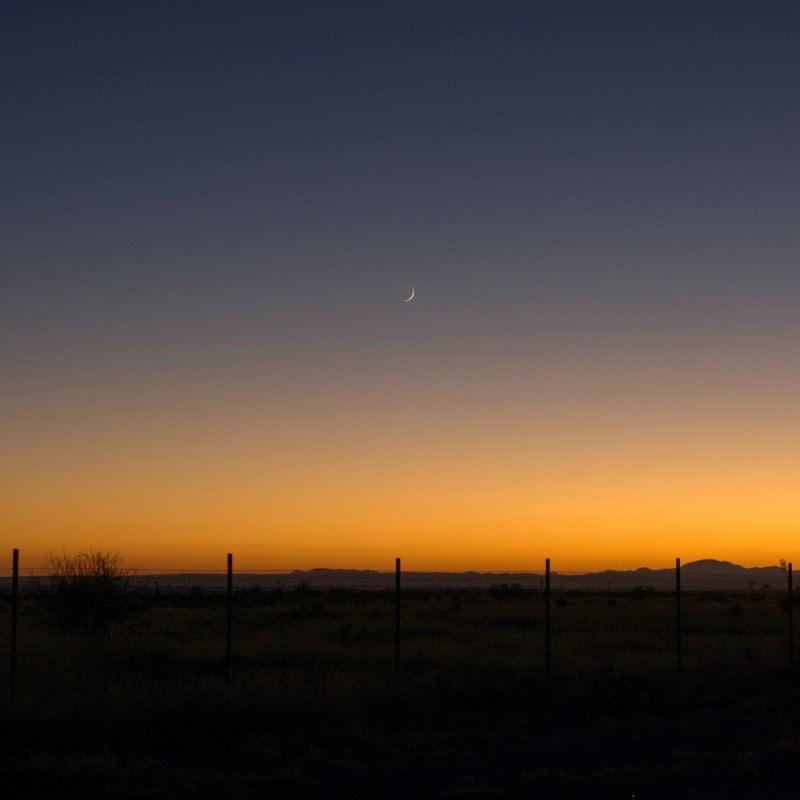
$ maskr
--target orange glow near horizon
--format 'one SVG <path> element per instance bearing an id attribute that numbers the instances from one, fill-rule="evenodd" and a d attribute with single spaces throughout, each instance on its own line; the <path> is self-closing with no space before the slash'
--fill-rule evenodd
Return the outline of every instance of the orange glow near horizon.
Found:
<path id="1" fill-rule="evenodd" d="M 555 568 L 572 571 L 669 565 L 677 554 L 687 561 L 711 556 L 751 566 L 773 564 L 782 556 L 791 561 L 798 515 L 797 470 L 791 462 L 772 453 L 769 467 L 754 448 L 744 458 L 716 443 L 713 457 L 685 450 L 686 443 L 661 441 L 652 449 L 585 441 L 547 445 L 548 458 L 536 460 L 534 444 L 522 442 L 476 448 L 475 442 L 440 442 L 439 452 L 423 458 L 391 441 L 368 452 L 339 445 L 310 452 L 296 445 L 295 456 L 277 468 L 252 454 L 207 441 L 208 455 L 191 448 L 153 465 L 130 441 L 126 459 L 109 470 L 101 454 L 85 454 L 80 468 L 68 473 L 53 452 L 48 461 L 31 458 L 29 474 L 4 475 L 5 485 L 17 488 L 2 514 L 9 545 L 23 548 L 27 562 L 40 561 L 45 552 L 100 546 L 120 551 L 127 561 L 143 568 L 219 568 L 227 551 L 235 552 L 237 569 L 350 568 L 390 569 L 393 557 L 401 555 L 408 570 L 538 570 L 545 557 L 552 557 Z"/>
<path id="2" fill-rule="evenodd" d="M 222 568 L 227 551 L 235 554 L 236 569 L 356 568 L 391 569 L 397 555 L 408 570 L 539 570 L 546 556 L 562 571 L 670 566 L 679 555 L 685 562 L 710 557 L 756 567 L 793 559 L 800 508 L 800 436 L 787 386 L 734 393 L 718 368 L 713 388 L 696 379 L 675 383 L 662 362 L 659 375 L 635 363 L 552 372 L 546 382 L 504 366 L 504 376 L 486 359 L 476 379 L 475 365 L 455 359 L 444 368 L 432 363 L 419 375 L 381 370 L 374 382 L 353 371 L 352 380 L 329 384 L 330 369 L 294 384 L 284 375 L 271 376 L 281 392 L 262 382 L 240 395 L 227 388 L 196 392 L 167 385 L 155 396 L 125 385 L 113 386 L 87 409 L 80 391 L 55 399 L 43 394 L 19 409 L 0 477 L 7 496 L 0 513 L 6 548 L 19 547 L 28 566 L 42 564 L 46 553 L 100 546 L 120 552 L 126 561 L 141 568 Z M 208 386 L 229 385 L 209 378 Z"/>

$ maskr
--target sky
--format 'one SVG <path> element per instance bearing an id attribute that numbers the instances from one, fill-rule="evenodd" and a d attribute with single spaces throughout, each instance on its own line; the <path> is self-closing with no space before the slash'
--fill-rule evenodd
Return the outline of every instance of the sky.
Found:
<path id="1" fill-rule="evenodd" d="M 800 558 L 800 425 L 798 421 L 800 257 L 800 8 L 795 3 L 583 2 L 47 2 L 7 0 L 0 10 L 0 422 L 0 540 L 30 567 L 54 553 L 101 547 L 143 568 L 222 568 L 230 551 L 238 568 L 392 568 L 397 555 L 409 569 L 539 570 L 547 556 L 559 570 L 660 567 L 710 556 L 750 566 Z"/>

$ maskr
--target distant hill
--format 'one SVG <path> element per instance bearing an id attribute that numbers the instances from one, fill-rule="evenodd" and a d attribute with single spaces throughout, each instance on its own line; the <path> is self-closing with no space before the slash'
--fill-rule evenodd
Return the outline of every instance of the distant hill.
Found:
<path id="1" fill-rule="evenodd" d="M 233 576 L 236 589 L 257 588 L 267 591 L 278 589 L 293 590 L 302 585 L 312 589 L 341 589 L 393 591 L 396 575 L 391 571 L 318 568 L 280 572 L 238 572 Z M 681 565 L 681 585 L 683 591 L 785 591 L 786 575 L 780 566 L 756 567 L 747 568 L 727 561 L 704 559 Z M 551 587 L 555 592 L 576 591 L 600 592 L 649 591 L 675 591 L 675 570 L 671 568 L 654 569 L 641 567 L 633 570 L 608 570 L 592 573 L 551 572 Z M 452 591 L 487 588 L 503 584 L 516 585 L 528 590 L 544 590 L 544 575 L 540 572 L 426 572 L 404 571 L 401 577 L 402 588 L 409 590 L 445 590 Z M 223 591 L 227 585 L 225 573 L 149 573 L 142 571 L 133 579 L 141 588 L 183 592 L 198 588 L 209 591 Z M 22 577 L 19 583 L 23 589 L 34 586 L 41 578 Z M 0 580 L 0 590 L 10 590 L 10 577 Z"/>
<path id="2" fill-rule="evenodd" d="M 746 568 L 728 561 L 721 561 L 713 559 L 703 559 L 682 565 L 682 572 L 700 573 L 707 574 L 762 574 L 779 575 L 784 573 L 780 566 Z"/>

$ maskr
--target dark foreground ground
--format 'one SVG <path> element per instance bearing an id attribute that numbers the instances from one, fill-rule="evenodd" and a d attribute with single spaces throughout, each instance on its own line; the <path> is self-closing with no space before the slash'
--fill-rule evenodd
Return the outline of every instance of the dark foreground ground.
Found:
<path id="1" fill-rule="evenodd" d="M 174 718 L 132 711 L 123 717 L 71 714 L 56 719 L 29 714 L 3 718 L 1 767 L 9 797 L 42 798 L 80 797 L 131 798 L 381 797 L 736 798 L 797 798 L 800 789 L 800 675 L 782 674 L 734 688 L 709 685 L 661 696 L 637 679 L 614 678 L 580 693 L 566 681 L 547 693 L 486 689 L 452 696 L 449 703 L 429 710 L 399 702 L 353 719 L 324 708 L 305 707 L 278 720 L 198 706 Z"/>
<path id="2" fill-rule="evenodd" d="M 416 629 L 408 627 L 400 676 L 394 674 L 389 601 L 325 603 L 291 599 L 240 612 L 234 675 L 228 681 L 219 661 L 218 608 L 152 608 L 121 632 L 104 638 L 55 634 L 39 624 L 33 610 L 28 625 L 17 711 L 0 711 L 0 772 L 4 798 L 295 798 L 368 797 L 389 798 L 800 798 L 800 670 L 759 661 L 757 645 L 761 611 L 780 622 L 780 610 L 766 605 L 707 601 L 691 632 L 684 676 L 679 680 L 673 663 L 637 629 L 660 614 L 660 600 L 589 603 L 576 600 L 560 609 L 561 638 L 553 641 L 562 659 L 548 682 L 535 662 L 538 610 L 530 598 L 503 604 L 488 600 L 429 600 L 420 605 Z M 612 612 L 627 622 L 614 633 L 608 626 L 589 640 L 586 632 Z M 699 659 L 704 635 L 716 647 L 714 659 Z M 565 655 L 584 638 L 583 657 Z"/>

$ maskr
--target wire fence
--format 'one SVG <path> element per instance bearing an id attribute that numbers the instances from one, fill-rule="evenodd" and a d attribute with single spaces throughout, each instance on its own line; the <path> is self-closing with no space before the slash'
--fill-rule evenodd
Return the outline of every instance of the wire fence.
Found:
<path id="1" fill-rule="evenodd" d="M 395 570 L 343 570 L 329 569 L 293 570 L 263 570 L 250 569 L 233 571 L 236 590 L 293 591 L 299 588 L 322 592 L 333 590 L 366 591 L 393 591 L 395 587 Z M 551 570 L 551 591 L 555 593 L 602 593 L 647 592 L 662 593 L 675 591 L 675 571 L 671 569 L 589 573 Z M 540 572 L 528 571 L 466 572 L 428 572 L 402 571 L 403 585 L 407 591 L 485 591 L 501 585 L 513 585 L 527 592 L 545 592 L 546 571 L 544 567 Z M 176 593 L 192 591 L 226 592 L 228 574 L 226 569 L 135 569 L 124 572 L 126 587 L 131 592 L 161 592 Z M 787 571 L 780 568 L 763 568 L 770 572 L 754 578 L 743 569 L 739 572 L 684 571 L 682 575 L 682 589 L 687 592 L 723 592 L 743 594 L 783 593 L 786 587 Z M 45 567 L 22 568 L 18 570 L 19 592 L 39 591 L 60 575 Z M 0 592 L 11 592 L 12 568 L 0 568 Z"/>
<path id="2" fill-rule="evenodd" d="M 794 662 L 794 606 L 797 600 L 792 583 L 792 565 L 756 570 L 676 564 L 675 569 L 582 573 L 551 570 L 549 558 L 540 571 L 437 573 L 402 571 L 399 558 L 391 570 L 234 570 L 232 555 L 222 570 L 139 570 L 103 576 L 56 574 L 45 568 L 21 566 L 15 551 L 13 567 L 0 569 L 0 635 L 8 648 L 2 677 L 11 706 L 55 702 L 60 679 L 101 681 L 131 670 L 148 670 L 152 680 L 204 672 L 229 682 L 240 675 L 297 669 L 316 672 L 326 666 L 359 675 L 477 673 L 545 681 L 558 677 L 620 672 L 660 675 L 727 669 L 778 668 Z"/>

